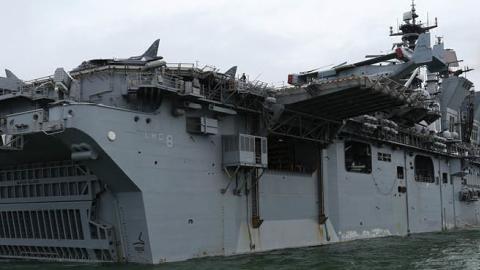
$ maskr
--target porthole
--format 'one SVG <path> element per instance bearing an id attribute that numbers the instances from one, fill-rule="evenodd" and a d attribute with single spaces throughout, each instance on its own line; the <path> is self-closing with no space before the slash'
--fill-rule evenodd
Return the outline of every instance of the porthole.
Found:
<path id="1" fill-rule="evenodd" d="M 109 141 L 113 141 L 116 140 L 116 133 L 114 131 L 110 131 L 107 133 L 107 137 Z"/>

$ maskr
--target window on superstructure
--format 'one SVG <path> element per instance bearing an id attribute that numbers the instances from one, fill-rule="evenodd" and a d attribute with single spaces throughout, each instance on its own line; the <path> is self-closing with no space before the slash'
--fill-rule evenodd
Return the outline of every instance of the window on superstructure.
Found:
<path id="1" fill-rule="evenodd" d="M 416 155 L 415 158 L 415 180 L 418 182 L 422 182 L 431 183 L 435 182 L 434 171 L 434 167 L 432 159 L 430 157 L 421 155 Z"/>
<path id="2" fill-rule="evenodd" d="M 474 125 L 472 131 L 471 141 L 474 143 L 478 143 L 478 133 L 479 129 L 478 126 Z"/>
<path id="3" fill-rule="evenodd" d="M 371 148 L 369 144 L 352 141 L 345 141 L 345 164 L 346 170 L 350 172 L 365 173 L 371 173 L 372 165 Z"/>
<path id="4" fill-rule="evenodd" d="M 391 154 L 378 152 L 377 159 L 380 161 L 391 162 Z"/>

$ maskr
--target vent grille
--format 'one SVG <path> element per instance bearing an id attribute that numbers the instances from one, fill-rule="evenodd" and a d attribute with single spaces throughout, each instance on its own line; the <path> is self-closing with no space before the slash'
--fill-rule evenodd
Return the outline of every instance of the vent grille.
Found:
<path id="1" fill-rule="evenodd" d="M 19 211 L 4 211 L 0 212 L 0 238 L 32 239 L 84 240 L 84 236 L 79 209 L 58 209 L 54 210 Z"/>

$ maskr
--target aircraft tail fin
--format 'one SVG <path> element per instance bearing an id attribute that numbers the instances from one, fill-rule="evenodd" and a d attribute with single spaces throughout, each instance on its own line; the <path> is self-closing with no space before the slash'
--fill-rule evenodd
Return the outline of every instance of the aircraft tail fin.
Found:
<path id="1" fill-rule="evenodd" d="M 233 66 L 224 73 L 227 76 L 233 78 L 235 78 L 237 70 L 237 66 Z"/>
<path id="2" fill-rule="evenodd" d="M 20 81 L 20 79 L 11 71 L 7 69 L 5 69 L 6 78 L 14 79 Z"/>
<path id="3" fill-rule="evenodd" d="M 145 52 L 142 56 L 142 58 L 151 58 L 149 59 L 155 58 L 157 57 L 159 45 L 160 39 L 156 39 L 152 44 Z"/>
<path id="4" fill-rule="evenodd" d="M 163 57 L 159 57 L 157 56 L 159 45 L 160 40 L 158 39 L 152 43 L 152 44 L 143 54 L 139 56 L 134 56 L 127 59 L 132 60 L 138 60 L 149 61 L 155 59 L 160 59 Z"/>
<path id="5" fill-rule="evenodd" d="M 432 50 L 431 46 L 430 33 L 427 32 L 420 35 L 417 41 L 413 54 L 412 58 L 415 63 L 418 64 L 424 64 L 428 63 L 432 61 Z"/>

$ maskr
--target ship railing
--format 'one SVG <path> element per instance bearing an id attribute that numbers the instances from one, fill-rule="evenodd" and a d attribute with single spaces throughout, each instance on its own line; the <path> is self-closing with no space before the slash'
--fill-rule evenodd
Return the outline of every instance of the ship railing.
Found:
<path id="1" fill-rule="evenodd" d="M 159 84 L 175 88 L 176 84 L 177 86 L 178 84 L 179 79 L 172 76 L 162 75 L 158 75 L 157 80 L 157 81 Z"/>
<path id="2" fill-rule="evenodd" d="M 267 92 L 266 91 L 271 88 L 268 83 L 263 82 L 258 80 L 250 81 L 242 81 L 241 79 L 237 79 L 235 84 L 236 86 L 234 89 L 239 93 L 247 93 L 264 96 L 263 95 Z"/>
<path id="3" fill-rule="evenodd" d="M 51 76 L 46 76 L 38 78 L 31 80 L 25 81 L 23 82 L 27 85 L 34 85 L 41 84 L 45 82 L 50 81 L 53 79 L 53 75 L 49 75 Z"/>
<path id="4" fill-rule="evenodd" d="M 86 166 L 65 161 L 65 162 L 50 163 L 44 164 L 32 164 L 31 167 L 19 168 L 8 168 L 0 170 L 0 182 L 4 181 L 8 181 L 29 180 L 46 178 L 67 177 L 86 176 L 92 174 L 90 170 Z"/>
<path id="5" fill-rule="evenodd" d="M 138 88 L 139 86 L 146 85 L 151 85 L 154 77 L 152 73 L 146 72 L 139 72 L 141 73 L 130 74 L 128 75 L 128 79 L 127 79 L 129 87 L 132 88 Z"/>
<path id="6" fill-rule="evenodd" d="M 53 84 L 50 77 L 48 77 L 49 79 L 40 79 L 32 81 L 21 86 L 19 89 L 20 94 L 25 94 L 33 98 L 36 98 L 47 97 L 49 93 L 49 90 L 53 89 L 54 85 Z"/>
<path id="7" fill-rule="evenodd" d="M 286 92 L 290 89 L 294 87 L 287 85 L 286 85 L 282 83 L 281 85 L 275 84 L 271 85 L 270 88 L 274 91 L 278 93 L 282 93 Z"/>
<path id="8" fill-rule="evenodd" d="M 219 81 L 217 88 L 211 89 L 207 89 L 201 85 L 193 86 L 191 81 L 185 81 L 182 76 L 175 75 L 175 72 L 167 72 L 158 70 L 154 72 L 139 72 L 128 74 L 127 83 L 129 92 L 134 93 L 141 88 L 154 88 L 171 91 L 175 92 L 207 97 L 209 99 L 221 101 L 227 101 L 232 96 L 239 94 L 248 94 L 258 96 L 266 96 L 268 91 L 272 90 L 269 84 L 258 80 L 250 81 L 246 81 L 239 79 Z M 229 92 L 224 95 L 220 94 L 222 93 Z"/>
<path id="9" fill-rule="evenodd" d="M 144 72 L 139 72 L 141 73 L 129 74 L 127 81 L 129 89 L 137 89 L 141 87 L 149 87 L 160 88 L 163 86 L 170 88 L 174 88 L 181 89 L 179 81 L 180 79 L 167 75 L 158 73 Z"/>
<path id="10" fill-rule="evenodd" d="M 21 86 L 17 89 L 16 90 L 0 88 L 0 96 L 11 94 L 21 95 L 25 95 L 34 98 L 36 98 L 48 96 L 48 89 L 45 87 L 47 82 L 46 81 L 43 85 L 39 85 L 27 84 Z"/>

